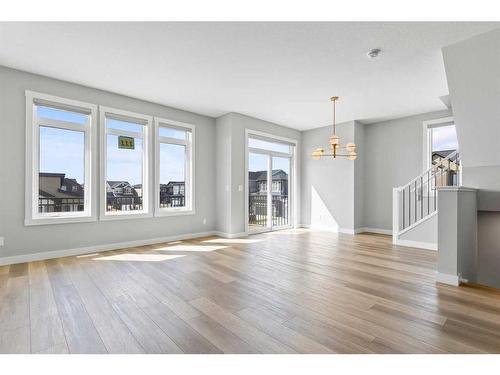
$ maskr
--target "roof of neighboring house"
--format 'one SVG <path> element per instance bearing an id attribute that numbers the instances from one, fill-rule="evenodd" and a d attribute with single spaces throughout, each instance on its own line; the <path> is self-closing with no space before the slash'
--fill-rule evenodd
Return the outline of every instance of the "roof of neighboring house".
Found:
<path id="1" fill-rule="evenodd" d="M 165 185 L 166 184 L 161 184 L 167 186 L 179 185 L 183 185 L 186 183 L 183 181 L 170 181 Z"/>
<path id="2" fill-rule="evenodd" d="M 65 173 L 49 173 L 43 172 L 39 173 L 39 177 L 52 178 L 59 178 L 59 185 L 56 189 L 52 184 L 44 182 L 44 179 L 40 179 L 39 194 L 41 197 L 52 198 L 63 198 L 82 197 L 84 194 L 84 190 L 82 185 L 78 183 L 76 179 L 72 178 L 65 178 Z M 62 185 L 71 187 L 76 186 L 80 188 L 76 191 L 72 191 L 72 189 L 66 190 L 62 190 Z"/>
<path id="3" fill-rule="evenodd" d="M 39 196 L 45 198 L 55 198 L 55 196 L 40 189 L 39 190 Z"/>
<path id="4" fill-rule="evenodd" d="M 267 171 L 255 171 L 257 172 L 249 172 L 249 180 L 254 180 L 258 181 L 267 180 Z M 285 179 L 289 176 L 286 172 L 281 169 L 277 169 L 272 171 L 272 177 L 275 179 Z M 251 173 L 255 174 L 251 176 Z"/>
<path id="5" fill-rule="evenodd" d="M 434 151 L 432 152 L 432 156 L 434 156 L 436 155 L 442 158 L 446 158 L 447 157 L 451 154 L 457 150 L 441 150 L 439 151 Z"/>
<path id="6" fill-rule="evenodd" d="M 110 186 L 111 187 L 113 188 L 117 186 L 122 184 L 126 185 L 130 185 L 131 187 L 131 184 L 127 181 L 112 181 L 108 180 L 107 182 Z"/>

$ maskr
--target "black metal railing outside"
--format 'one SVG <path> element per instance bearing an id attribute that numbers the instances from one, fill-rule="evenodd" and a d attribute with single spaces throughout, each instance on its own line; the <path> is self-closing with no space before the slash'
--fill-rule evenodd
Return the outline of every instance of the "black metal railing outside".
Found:
<path id="1" fill-rule="evenodd" d="M 267 210 L 268 206 L 267 199 L 267 195 L 254 194 L 249 196 L 249 224 L 252 225 L 267 226 L 267 217 L 268 213 Z M 272 226 L 285 226 L 289 225 L 289 210 L 288 195 L 272 195 Z"/>
<path id="2" fill-rule="evenodd" d="M 185 196 L 183 195 L 173 195 L 171 196 L 161 196 L 160 199 L 160 208 L 180 207 L 184 207 L 185 205 Z"/>
<path id="3" fill-rule="evenodd" d="M 129 197 L 107 197 L 107 211 L 129 211 L 142 210 L 143 205 L 142 204 L 142 196 L 133 196 Z"/>
<path id="4" fill-rule="evenodd" d="M 84 211 L 84 198 L 51 198 L 39 197 L 39 206 L 38 213 L 64 212 L 71 212 Z"/>

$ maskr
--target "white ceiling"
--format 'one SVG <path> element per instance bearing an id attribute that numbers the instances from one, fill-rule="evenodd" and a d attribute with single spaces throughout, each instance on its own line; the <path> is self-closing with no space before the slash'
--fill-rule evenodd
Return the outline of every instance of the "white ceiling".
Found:
<path id="1" fill-rule="evenodd" d="M 231 23 L 0 23 L 0 65 L 11 67 L 216 117 L 229 112 L 238 112 L 297 129 L 308 129 L 331 124 L 330 96 L 339 94 L 338 121 L 361 120 L 366 123 L 447 108 L 439 98 L 448 93 L 441 53 L 441 47 L 499 27 L 500 23 L 355 23 Z M 370 48 L 382 48 L 380 58 L 370 60 L 364 55 Z"/>

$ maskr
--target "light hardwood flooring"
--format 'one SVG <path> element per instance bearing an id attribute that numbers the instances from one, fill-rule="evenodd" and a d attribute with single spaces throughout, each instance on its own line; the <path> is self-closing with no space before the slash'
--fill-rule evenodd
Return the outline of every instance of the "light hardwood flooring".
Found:
<path id="1" fill-rule="evenodd" d="M 469 353 L 500 352 L 500 291 L 477 287 L 453 287 L 435 284 L 436 252 L 392 245 L 389 236 L 363 234 L 354 236 L 307 230 L 288 230 L 257 235 L 241 239 L 222 239 L 214 237 L 133 248 L 88 255 L 0 267 L 0 352 L 7 353 Z"/>

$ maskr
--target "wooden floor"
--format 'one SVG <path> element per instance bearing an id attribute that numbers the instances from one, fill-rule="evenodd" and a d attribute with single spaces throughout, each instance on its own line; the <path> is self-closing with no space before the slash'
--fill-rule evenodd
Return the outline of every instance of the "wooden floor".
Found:
<path id="1" fill-rule="evenodd" d="M 316 353 L 465 353 L 500 352 L 500 293 L 493 289 L 466 287 L 458 288 L 435 284 L 436 252 L 393 246 L 387 236 L 362 234 L 354 236 L 304 230 L 291 230 L 257 235 L 242 239 L 209 238 L 134 248 L 89 255 L 0 267 L 0 352 L 7 353 Z"/>

